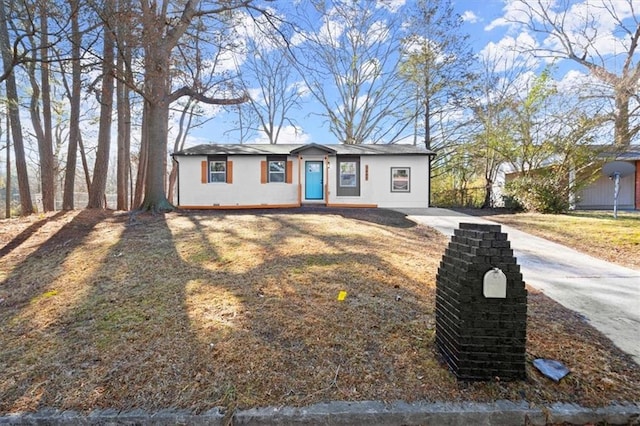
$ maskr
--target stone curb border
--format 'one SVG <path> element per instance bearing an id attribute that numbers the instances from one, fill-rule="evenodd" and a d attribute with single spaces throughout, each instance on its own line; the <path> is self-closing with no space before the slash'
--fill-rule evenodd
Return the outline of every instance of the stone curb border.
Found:
<path id="1" fill-rule="evenodd" d="M 424 402 L 408 403 L 400 401 L 387 404 L 377 401 L 347 402 L 336 401 L 316 404 L 305 407 L 277 407 L 257 408 L 236 411 L 229 420 L 222 409 L 217 407 L 199 414 L 186 410 L 163 410 L 151 413 L 143 410 L 122 411 L 114 410 L 96 410 L 87 415 L 72 411 L 46 409 L 33 413 L 17 413 L 0 416 L 0 425 L 67 425 L 74 426 L 97 425 L 287 425 L 359 425 L 364 424 L 387 425 L 432 425 L 463 426 L 473 424 L 493 426 L 512 425 L 543 425 L 568 423 L 576 425 L 603 423 L 609 425 L 640 425 L 640 407 L 638 403 L 620 404 L 599 408 L 586 408 L 575 404 L 557 403 L 547 406 L 533 406 L 526 402 L 498 401 L 494 403 L 459 402 L 431 403 Z"/>

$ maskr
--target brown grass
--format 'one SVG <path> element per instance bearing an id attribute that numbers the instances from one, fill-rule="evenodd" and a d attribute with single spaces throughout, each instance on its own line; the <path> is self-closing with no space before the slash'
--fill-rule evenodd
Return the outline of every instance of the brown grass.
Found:
<path id="1" fill-rule="evenodd" d="M 398 213 L 381 210 L 321 210 L 194 213 L 188 212 L 133 217 L 98 211 L 84 211 L 0 222 L 0 413 L 43 408 L 86 410 L 98 408 L 133 409 L 188 408 L 199 411 L 218 405 L 230 408 L 288 404 L 301 405 L 327 400 L 490 401 L 503 398 L 543 403 L 562 401 L 593 405 L 640 400 L 640 373 L 638 366 L 578 316 L 530 289 L 527 358 L 557 358 L 569 366 L 573 373 L 557 385 L 529 367 L 526 382 L 459 383 L 439 360 L 434 344 L 434 302 L 435 274 L 447 240 L 430 228 L 415 226 Z M 336 300 L 340 291 L 348 292 L 345 301 Z"/>
<path id="2" fill-rule="evenodd" d="M 464 212 L 476 215 L 485 216 L 489 219 L 556 242 L 601 259 L 631 268 L 640 270 L 640 213 L 634 212 L 620 212 L 615 220 L 611 211 L 577 211 L 561 215 L 533 213 L 499 214 L 495 211 L 469 210 Z"/>

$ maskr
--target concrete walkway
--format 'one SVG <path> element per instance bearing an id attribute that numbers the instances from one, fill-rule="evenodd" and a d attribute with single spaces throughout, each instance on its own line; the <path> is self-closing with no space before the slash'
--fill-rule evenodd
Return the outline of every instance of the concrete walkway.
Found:
<path id="1" fill-rule="evenodd" d="M 502 224 L 502 231 L 507 233 L 526 283 L 543 292 L 566 307 L 581 314 L 597 329 L 612 340 L 616 346 L 632 356 L 640 366 L 640 271 L 627 268 L 600 260 L 567 247 L 523 232 Z M 434 228 L 448 236 L 452 235 L 461 222 L 497 224 L 486 219 L 467 215 L 446 209 L 431 208 L 427 209 L 395 209 L 405 214 L 412 221 Z"/>

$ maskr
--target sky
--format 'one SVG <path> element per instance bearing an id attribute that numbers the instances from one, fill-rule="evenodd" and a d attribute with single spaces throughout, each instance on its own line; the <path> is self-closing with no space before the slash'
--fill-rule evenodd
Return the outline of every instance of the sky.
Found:
<path id="1" fill-rule="evenodd" d="M 511 0 L 453 0 L 454 9 L 464 20 L 461 32 L 469 34 L 471 47 L 475 53 L 480 54 L 506 48 L 515 44 L 520 45 L 534 41 L 535 35 L 509 24 L 506 19 L 517 15 L 515 2 Z M 304 110 L 294 113 L 298 127 L 289 126 L 285 129 L 279 143 L 338 143 L 335 136 L 330 133 L 325 119 L 316 114 L 323 111 L 321 106 L 309 98 L 304 106 Z M 218 114 L 207 125 L 200 129 L 193 129 L 186 145 L 190 146 L 202 143 L 238 143 L 238 134 L 230 130 L 235 126 L 236 115 L 231 114 Z M 556 80 L 572 80 L 586 76 L 586 69 L 566 59 L 557 63 Z M 572 0 L 571 4 L 577 11 L 603 0 Z M 531 73 L 540 73 L 545 61 L 539 60 L 532 63 Z M 258 135 L 249 142 L 266 143 L 265 137 Z M 624 6 L 625 0 L 604 0 L 612 2 L 616 6 Z M 606 19 L 602 18 L 602 28 L 608 31 Z M 387 0 L 391 3 L 402 3 L 406 0 Z M 544 43 L 543 39 L 538 38 L 535 42 Z M 558 0 L 543 0 L 552 3 Z M 640 12 L 639 6 L 636 15 Z"/>

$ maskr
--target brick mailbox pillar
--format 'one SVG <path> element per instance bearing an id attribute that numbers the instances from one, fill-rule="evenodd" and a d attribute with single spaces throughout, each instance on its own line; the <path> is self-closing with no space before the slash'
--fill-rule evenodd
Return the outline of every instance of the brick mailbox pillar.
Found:
<path id="1" fill-rule="evenodd" d="M 457 378 L 467 380 L 490 380 L 497 377 L 501 380 L 518 380 L 526 378 L 525 361 L 527 294 L 522 276 L 506 234 L 501 232 L 500 225 L 461 223 L 451 239 L 439 266 L 436 287 L 436 341 L 438 349 Z"/>

